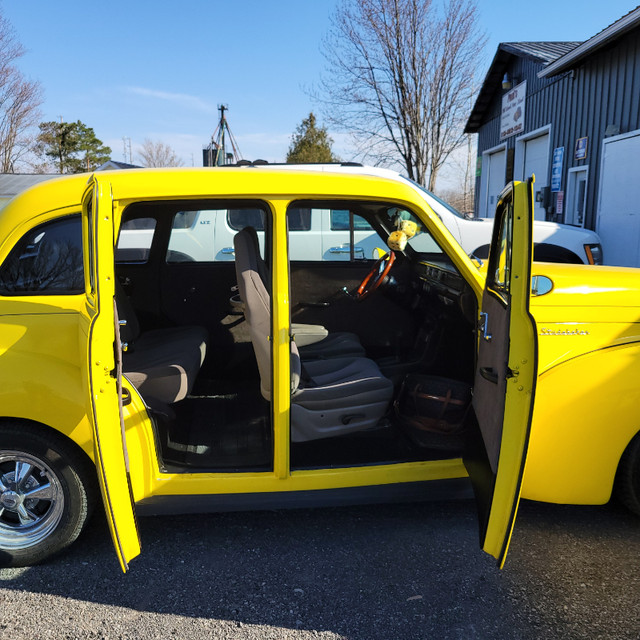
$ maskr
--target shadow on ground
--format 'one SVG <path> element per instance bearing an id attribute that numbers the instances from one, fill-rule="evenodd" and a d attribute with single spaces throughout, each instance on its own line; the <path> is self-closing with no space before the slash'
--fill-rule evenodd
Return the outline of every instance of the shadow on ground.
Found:
<path id="1" fill-rule="evenodd" d="M 94 518 L 86 534 L 64 555 L 36 568 L 0 571 L 0 594 L 16 590 L 49 595 L 158 615 L 158 625 L 167 614 L 194 618 L 331 633 L 354 640 L 377 638 L 526 638 L 637 637 L 640 627 L 637 603 L 640 596 L 640 521 L 617 507 L 571 507 L 522 502 L 506 568 L 500 572 L 492 559 L 479 551 L 474 502 L 459 502 L 151 518 L 140 520 L 143 551 L 125 576 L 120 572 L 102 516 Z"/>

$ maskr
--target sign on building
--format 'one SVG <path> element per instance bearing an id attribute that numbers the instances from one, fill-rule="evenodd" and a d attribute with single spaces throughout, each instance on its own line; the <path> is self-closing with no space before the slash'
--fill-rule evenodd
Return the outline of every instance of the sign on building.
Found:
<path id="1" fill-rule="evenodd" d="M 524 81 L 503 95 L 500 122 L 500 139 L 502 140 L 516 134 L 524 132 L 525 109 L 526 95 L 526 81 Z"/>
<path id="2" fill-rule="evenodd" d="M 583 137 L 576 140 L 574 156 L 575 160 L 581 160 L 586 159 L 587 155 L 588 143 L 588 137 Z"/>
<path id="3" fill-rule="evenodd" d="M 563 165 L 564 147 L 559 147 L 554 149 L 553 155 L 551 177 L 551 192 L 559 192 L 561 189 L 561 182 Z"/>

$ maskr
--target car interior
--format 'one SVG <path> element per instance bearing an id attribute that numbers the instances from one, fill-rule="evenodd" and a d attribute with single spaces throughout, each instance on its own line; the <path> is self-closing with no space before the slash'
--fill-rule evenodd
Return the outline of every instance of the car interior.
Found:
<path id="1" fill-rule="evenodd" d="M 298 219 L 333 211 L 348 212 L 353 246 L 355 226 L 370 228 L 381 251 L 365 257 L 352 246 L 346 260 L 290 260 L 291 374 L 290 458 L 292 469 L 339 467 L 460 457 L 464 431 L 442 429 L 454 408 L 460 425 L 467 410 L 474 369 L 476 297 L 466 282 L 415 215 L 386 202 L 299 200 L 289 206 L 289 249 L 303 237 Z M 123 373 L 144 399 L 153 422 L 162 469 L 174 472 L 271 470 L 273 463 L 272 384 L 272 229 L 270 209 L 264 201 L 219 200 L 134 202 L 124 211 L 116 253 L 116 297 L 123 353 Z M 194 258 L 174 241 L 178 230 L 184 231 L 200 210 L 223 216 L 235 234 L 233 252 L 227 250 L 224 261 L 213 251 L 210 259 Z M 195 234 L 213 233 L 213 228 L 193 228 Z M 455 399 L 462 388 L 465 400 Z"/>

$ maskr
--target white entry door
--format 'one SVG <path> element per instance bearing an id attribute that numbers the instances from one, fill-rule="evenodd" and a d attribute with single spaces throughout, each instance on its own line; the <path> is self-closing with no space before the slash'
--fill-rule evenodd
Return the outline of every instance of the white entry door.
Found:
<path id="1" fill-rule="evenodd" d="M 584 227 L 586 199 L 586 191 L 588 172 L 588 167 L 584 167 L 569 169 L 568 179 L 567 200 L 565 218 L 565 223 L 575 226 Z"/>
<path id="2" fill-rule="evenodd" d="M 524 181 L 535 173 L 534 198 L 534 219 L 539 220 L 545 220 L 546 216 L 546 211 L 541 200 L 543 189 L 548 186 L 549 162 L 549 134 L 547 133 L 524 141 L 524 153 L 523 172 L 519 179 Z"/>
<path id="3" fill-rule="evenodd" d="M 498 198 L 505 186 L 506 180 L 506 149 L 503 149 L 483 156 L 483 172 L 486 176 L 486 194 L 479 215 L 484 218 L 493 217 L 496 209 Z"/>
<path id="4" fill-rule="evenodd" d="M 608 265 L 640 267 L 640 182 L 638 178 L 638 159 L 640 155 L 640 130 L 631 133 L 604 140 L 599 195 L 597 230 L 602 239 L 603 251 Z"/>

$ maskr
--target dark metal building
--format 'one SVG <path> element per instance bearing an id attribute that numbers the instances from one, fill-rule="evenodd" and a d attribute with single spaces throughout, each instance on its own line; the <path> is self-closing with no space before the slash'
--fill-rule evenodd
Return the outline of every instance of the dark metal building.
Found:
<path id="1" fill-rule="evenodd" d="M 638 7 L 585 42 L 563 42 L 503 43 L 499 45 L 466 126 L 466 132 L 478 134 L 478 150 L 475 213 L 481 217 L 492 216 L 497 196 L 507 181 L 525 179 L 535 172 L 535 217 L 594 229 L 601 234 L 606 263 L 640 266 L 640 11 Z"/>

